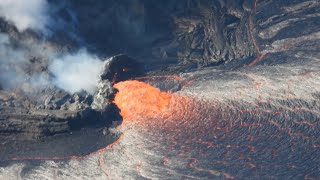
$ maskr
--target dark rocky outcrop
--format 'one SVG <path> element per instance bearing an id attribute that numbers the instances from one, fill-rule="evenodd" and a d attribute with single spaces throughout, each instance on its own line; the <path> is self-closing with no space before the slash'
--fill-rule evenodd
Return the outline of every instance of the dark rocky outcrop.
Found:
<path id="1" fill-rule="evenodd" d="M 105 62 L 104 65 L 104 70 L 102 74 L 101 75 L 101 79 L 107 79 L 113 83 L 129 79 L 134 77 L 143 75 L 144 71 L 143 65 L 135 60 L 127 56 L 128 55 L 121 54 L 110 58 L 110 60 Z"/>
<path id="2" fill-rule="evenodd" d="M 85 38 L 98 52 L 111 54 L 123 52 L 128 53 L 141 59 L 147 59 L 147 63 L 194 63 L 200 66 L 215 65 L 224 62 L 232 60 L 251 56 L 257 53 L 251 40 L 250 29 L 249 31 L 250 16 L 253 12 L 254 1 L 246 0 L 241 1 L 221 0 L 217 1 L 205 0 L 200 1 L 196 0 L 167 0 L 161 1 L 151 0 L 145 0 L 101 1 L 97 1 L 93 3 L 89 1 L 78 1 L 71 1 L 74 8 L 78 15 L 80 32 Z M 91 23 L 87 24 L 89 18 Z"/>
<path id="3" fill-rule="evenodd" d="M 169 68 L 176 67 L 173 71 L 184 71 L 196 67 L 221 65 L 221 64 L 238 62 L 243 65 L 245 61 L 252 61 L 263 51 L 268 51 L 278 48 L 273 42 L 286 38 L 293 38 L 317 31 L 318 23 L 319 3 L 314 1 L 299 1 L 249 0 L 173 0 L 126 0 L 118 1 L 112 0 L 108 1 L 100 0 L 94 2 L 83 0 L 71 0 L 71 5 L 78 18 L 79 33 L 90 46 L 90 50 L 100 54 L 114 55 L 120 53 L 124 53 L 141 60 L 151 69 L 157 70 L 162 67 Z"/>

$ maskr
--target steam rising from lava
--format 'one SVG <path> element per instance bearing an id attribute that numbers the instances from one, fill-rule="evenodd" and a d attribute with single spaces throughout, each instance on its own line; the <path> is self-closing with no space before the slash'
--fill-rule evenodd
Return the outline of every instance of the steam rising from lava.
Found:
<path id="1" fill-rule="evenodd" d="M 103 62 L 96 57 L 87 53 L 87 52 L 83 50 L 73 54 L 69 54 L 59 58 L 53 60 L 49 67 L 51 73 L 53 73 L 54 77 L 53 83 L 57 86 L 68 91 L 72 93 L 78 92 L 82 90 L 86 90 L 89 93 L 93 94 L 96 89 L 96 85 L 98 84 L 99 76 L 102 70 L 102 66 Z"/>

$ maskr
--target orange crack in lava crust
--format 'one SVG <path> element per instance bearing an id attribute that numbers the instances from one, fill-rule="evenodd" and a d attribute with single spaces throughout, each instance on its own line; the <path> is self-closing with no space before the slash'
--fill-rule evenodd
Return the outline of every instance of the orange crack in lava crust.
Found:
<path id="1" fill-rule="evenodd" d="M 114 102 L 120 108 L 121 112 L 121 116 L 126 120 L 139 117 L 144 118 L 150 118 L 154 117 L 163 116 L 166 112 L 170 103 L 171 99 L 173 95 L 168 93 L 162 92 L 148 84 L 134 80 L 119 82 L 113 86 L 120 91 L 116 94 Z"/>

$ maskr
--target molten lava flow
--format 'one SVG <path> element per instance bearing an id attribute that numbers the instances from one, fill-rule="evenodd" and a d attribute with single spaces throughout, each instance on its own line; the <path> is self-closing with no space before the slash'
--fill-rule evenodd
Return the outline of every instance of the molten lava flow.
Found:
<path id="1" fill-rule="evenodd" d="M 173 96 L 168 93 L 162 92 L 148 84 L 134 80 L 120 82 L 114 85 L 119 91 L 116 95 L 114 101 L 121 110 L 121 114 L 124 119 L 129 119 L 133 117 L 139 117 L 148 118 L 163 115 L 166 111 L 171 100 Z"/>

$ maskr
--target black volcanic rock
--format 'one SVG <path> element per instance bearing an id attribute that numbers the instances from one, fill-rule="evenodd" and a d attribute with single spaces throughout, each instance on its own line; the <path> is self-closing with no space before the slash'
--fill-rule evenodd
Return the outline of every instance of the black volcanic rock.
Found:
<path id="1" fill-rule="evenodd" d="M 126 55 L 122 54 L 120 54 L 112 57 L 106 61 L 105 61 L 104 65 L 104 69 L 102 73 L 100 78 L 103 80 L 108 80 L 114 83 L 125 80 L 141 75 L 143 75 L 143 68 L 142 64 Z"/>
<path id="2" fill-rule="evenodd" d="M 253 44 L 249 25 L 251 20 L 250 16 L 253 12 L 254 1 L 247 0 L 241 1 L 221 0 L 217 1 L 207 0 L 188 0 L 184 1 L 178 0 L 165 0 L 161 1 L 153 0 L 143 0 L 103 1 L 99 0 L 94 3 L 87 1 L 80 0 L 72 1 L 74 9 L 78 16 L 80 33 L 94 49 L 103 54 L 126 53 L 140 59 L 144 59 L 146 63 L 158 64 L 187 62 L 198 64 L 199 66 L 216 65 L 220 63 L 232 60 L 251 56 L 257 53 Z"/>
<path id="3" fill-rule="evenodd" d="M 213 66 L 230 63 L 243 64 L 253 60 L 263 51 L 273 51 L 281 46 L 273 43 L 277 41 L 281 44 L 282 39 L 304 36 L 318 31 L 318 23 L 319 3 L 314 1 L 239 0 L 162 0 L 136 0 L 108 1 L 98 0 L 94 2 L 83 0 L 70 0 L 78 19 L 79 35 L 89 44 L 92 51 L 103 55 L 112 55 L 123 53 L 141 60 L 150 70 L 168 69 L 175 67 L 174 71 L 184 71 L 194 67 Z"/>

